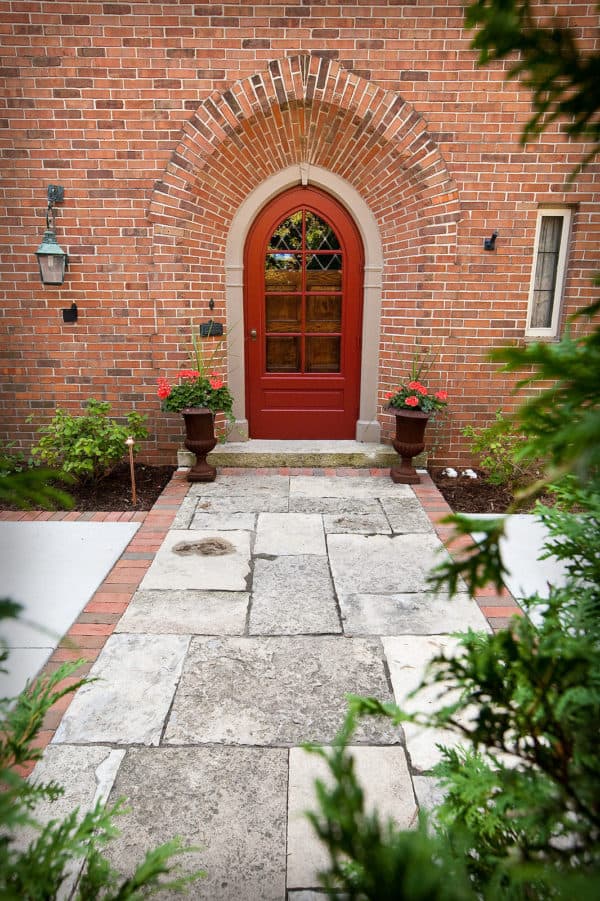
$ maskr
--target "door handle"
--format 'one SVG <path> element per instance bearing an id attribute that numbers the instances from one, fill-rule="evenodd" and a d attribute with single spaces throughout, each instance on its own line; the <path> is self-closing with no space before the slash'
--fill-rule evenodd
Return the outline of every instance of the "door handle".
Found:
<path id="1" fill-rule="evenodd" d="M 254 340 L 256 340 L 257 336 L 257 330 L 255 329 L 251 329 L 250 332 L 250 337 Z"/>

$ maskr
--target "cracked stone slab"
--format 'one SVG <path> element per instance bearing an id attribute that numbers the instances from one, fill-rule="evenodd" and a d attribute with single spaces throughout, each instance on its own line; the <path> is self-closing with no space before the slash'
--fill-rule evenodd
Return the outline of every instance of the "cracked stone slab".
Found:
<path id="1" fill-rule="evenodd" d="M 216 513 L 196 512 L 190 524 L 191 529 L 224 531 L 235 530 L 253 531 L 255 529 L 257 516 L 253 513 Z"/>
<path id="2" fill-rule="evenodd" d="M 442 634 L 471 628 L 477 631 L 489 631 L 489 626 L 477 603 L 465 593 L 455 595 L 451 601 L 444 595 L 423 592 L 400 594 L 340 594 L 339 599 L 344 630 L 347 634 L 362 635 Z"/>
<path id="3" fill-rule="evenodd" d="M 53 821 L 63 821 L 78 808 L 78 823 L 99 802 L 106 802 L 125 754 L 125 750 L 97 747 L 49 746 L 44 750 L 44 756 L 36 765 L 28 781 L 42 783 L 55 782 L 63 788 L 63 793 L 53 801 L 42 799 L 37 802 L 32 812 L 35 819 L 42 827 Z M 62 884 L 57 898 L 71 898 L 80 875 L 82 864 L 80 859 L 75 858 L 66 862 Z M 28 826 L 15 830 L 14 849 L 25 850 L 39 837 L 39 830 Z"/>
<path id="4" fill-rule="evenodd" d="M 280 512 L 287 512 L 289 504 L 289 499 L 287 495 L 266 494 L 225 496 L 198 496 L 197 514 L 206 513 L 222 514 L 241 513 Z"/>
<path id="5" fill-rule="evenodd" d="M 43 799 L 36 804 L 33 815 L 44 826 L 52 820 L 63 819 L 79 806 L 81 816 L 93 808 L 98 801 L 106 801 L 116 778 L 119 767 L 125 755 L 125 749 L 112 749 L 107 747 L 55 745 L 49 745 L 44 751 L 42 759 L 38 761 L 28 780 L 33 783 L 46 783 L 54 781 L 63 787 L 64 793 L 54 801 Z M 38 832 L 28 828 L 19 833 L 19 847 L 26 847 Z"/>
<path id="6" fill-rule="evenodd" d="M 290 477 L 277 474 L 268 475 L 252 474 L 248 473 L 239 475 L 220 475 L 213 483 L 200 483 L 192 484 L 189 490 L 189 495 L 197 497 L 215 497 L 240 496 L 244 495 L 253 496 L 266 495 L 287 497 L 289 490 Z"/>
<path id="7" fill-rule="evenodd" d="M 331 786 L 332 780 L 324 760 L 318 756 L 309 754 L 300 748 L 291 748 L 290 754 L 288 821 L 288 889 L 319 887 L 318 871 L 329 869 L 329 854 L 317 837 L 311 824 L 306 816 L 306 811 L 318 812 L 314 781 L 318 779 Z M 380 820 L 383 824 L 391 817 L 399 828 L 409 829 L 417 823 L 417 806 L 404 750 L 400 747 L 350 747 L 349 751 L 354 760 L 356 776 L 364 792 L 366 813 L 370 814 L 376 809 L 380 816 Z"/>
<path id="8" fill-rule="evenodd" d="M 433 527 L 429 518 L 419 500 L 414 497 L 385 497 L 381 499 L 381 503 L 394 533 L 400 534 L 407 533 L 416 533 L 433 532 Z"/>
<path id="9" fill-rule="evenodd" d="M 380 641 L 372 639 L 354 639 L 324 636 L 285 636 L 266 638 L 193 638 L 171 711 L 163 742 L 167 744 L 203 744 L 268 745 L 297 744 L 304 741 L 331 742 L 342 724 L 347 707 L 346 696 L 350 693 L 376 696 L 384 701 L 391 700 Z M 368 717 L 360 725 L 356 740 L 384 744 L 397 744 L 401 739 L 400 731 L 393 728 L 388 720 Z"/>
<path id="10" fill-rule="evenodd" d="M 432 713 L 457 699 L 459 693 L 451 690 L 442 683 L 423 689 L 414 697 L 409 697 L 410 693 L 418 687 L 432 658 L 441 652 L 447 657 L 458 655 L 462 650 L 457 638 L 446 636 L 407 636 L 383 638 L 383 644 L 390 672 L 396 702 L 408 712 Z M 413 767 L 423 773 L 429 770 L 442 758 L 436 744 L 454 747 L 463 740 L 458 734 L 446 729 L 429 729 L 413 723 L 403 723 L 406 740 L 406 746 Z M 469 722 L 470 717 L 466 714 L 460 718 L 464 724 Z"/>
<path id="11" fill-rule="evenodd" d="M 341 627 L 326 557 L 307 555 L 277 557 L 273 559 L 256 558 L 254 567 L 252 601 L 249 623 L 249 634 L 261 635 L 341 633 Z"/>
<path id="12" fill-rule="evenodd" d="M 117 870 L 128 875 L 148 850 L 177 835 L 198 849 L 177 859 L 185 873 L 203 868 L 207 875 L 190 887 L 190 897 L 215 901 L 232 901 L 236 899 L 256 899 L 262 901 L 281 901 L 285 896 L 286 850 L 287 749 L 212 748 L 130 749 L 121 767 L 110 800 L 126 795 L 131 812 L 118 820 L 121 834 L 107 849 L 107 855 Z"/>
<path id="13" fill-rule="evenodd" d="M 210 590 L 243 591 L 247 588 L 247 578 L 250 573 L 250 534 L 245 531 L 234 531 L 220 532 L 205 530 L 172 530 L 168 533 L 140 585 L 143 590 L 157 589 L 164 590 Z M 230 548 L 226 554 L 205 554 L 193 552 L 183 555 L 175 551 L 177 547 L 204 542 L 213 539 L 227 543 Z M 209 543 L 207 550 L 212 549 Z"/>
<path id="14" fill-rule="evenodd" d="M 365 513 L 330 513 L 322 515 L 326 534 L 347 533 L 372 534 L 376 533 L 385 534 L 391 534 L 391 527 L 385 515 L 381 512 Z"/>
<path id="15" fill-rule="evenodd" d="M 258 517 L 256 540 L 254 554 L 287 555 L 326 555 L 326 548 L 322 517 L 318 514 L 288 513 L 261 513 Z"/>
<path id="16" fill-rule="evenodd" d="M 367 499 L 390 497 L 415 497 L 412 491 L 408 485 L 396 484 L 387 479 L 368 477 L 362 478 L 358 476 L 343 477 L 339 476 L 298 476 L 290 478 L 290 499 L 298 497 L 317 498 L 344 498 Z"/>
<path id="17" fill-rule="evenodd" d="M 248 592 L 166 590 L 141 590 L 136 593 L 116 627 L 115 632 L 165 634 L 198 634 L 211 635 L 244 634 L 248 604 L 250 596 Z"/>
<path id="18" fill-rule="evenodd" d="M 329 556 L 335 586 L 339 595 L 408 593 L 424 591 L 427 587 L 427 574 L 435 564 L 441 562 L 443 545 L 434 533 L 428 534 L 387 536 L 383 535 L 328 535 Z"/>
<path id="19" fill-rule="evenodd" d="M 53 740 L 56 743 L 93 744 L 99 742 L 112 742 L 116 744 L 140 743 L 157 746 L 182 668 L 190 636 L 113 634 L 91 669 L 90 678 L 95 677 L 97 681 L 85 685 L 79 689 L 64 715 Z"/>

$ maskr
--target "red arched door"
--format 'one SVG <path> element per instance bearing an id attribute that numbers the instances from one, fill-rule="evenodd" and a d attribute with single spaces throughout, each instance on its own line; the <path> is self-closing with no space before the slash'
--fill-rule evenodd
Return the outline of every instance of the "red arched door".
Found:
<path id="1" fill-rule="evenodd" d="M 311 187 L 295 187 L 271 201 L 259 214 L 250 231 L 245 248 L 245 344 L 247 403 L 250 437 L 281 439 L 355 438 L 359 406 L 363 280 L 363 249 L 358 231 L 348 212 L 328 194 Z"/>

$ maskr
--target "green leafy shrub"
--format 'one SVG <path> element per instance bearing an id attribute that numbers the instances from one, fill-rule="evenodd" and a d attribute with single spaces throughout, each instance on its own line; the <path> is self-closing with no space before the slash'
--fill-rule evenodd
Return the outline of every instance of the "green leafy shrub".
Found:
<path id="1" fill-rule="evenodd" d="M 79 480 L 89 479 L 97 481 L 106 476 L 123 457 L 126 452 L 125 440 L 131 435 L 136 441 L 148 438 L 148 432 L 145 426 L 146 417 L 135 412 L 129 413 L 125 418 L 125 424 L 119 424 L 116 420 L 109 418 L 110 404 L 92 398 L 87 401 L 84 415 L 73 415 L 58 407 L 51 422 L 40 429 L 41 437 L 38 443 L 32 450 L 33 455 L 53 468 L 72 475 Z"/>
<path id="2" fill-rule="evenodd" d="M 382 704 L 375 699 L 353 699 L 346 725 L 332 750 L 316 749 L 326 760 L 334 779 L 333 785 L 318 784 L 319 811 L 310 818 L 330 853 L 331 864 L 322 881 L 329 890 L 347 891 L 350 898 L 371 899 L 495 899 L 526 901 L 598 897 L 600 890 L 600 758 L 598 751 L 600 709 L 600 494 L 588 493 L 585 508 L 577 515 L 559 509 L 539 508 L 551 534 L 545 547 L 567 564 L 566 584 L 551 588 L 549 599 L 529 598 L 525 606 L 536 618 L 515 617 L 508 627 L 495 634 L 467 633 L 460 638 L 465 654 L 454 659 L 440 655 L 433 660 L 420 688 L 434 686 L 459 698 L 435 714 L 406 713 L 394 704 Z M 443 760 L 433 771 L 445 790 L 445 800 L 436 811 L 433 836 L 422 826 L 413 837 L 363 810 L 362 791 L 354 775 L 348 749 L 358 715 L 385 715 L 395 721 L 454 730 L 463 740 L 461 749 L 443 748 Z"/>
<path id="3" fill-rule="evenodd" d="M 507 486 L 514 490 L 539 477 L 543 467 L 542 459 L 524 459 L 523 454 L 527 444 L 527 437 L 520 426 L 505 418 L 502 412 L 497 410 L 494 423 L 480 430 L 469 426 L 463 430 L 463 435 L 471 440 L 470 451 L 478 457 L 479 464 L 492 484 Z"/>
<path id="4" fill-rule="evenodd" d="M 27 459 L 22 451 L 14 450 L 15 446 L 13 442 L 7 443 L 0 440 L 0 476 L 3 475 L 23 472 L 31 466 L 32 461 Z"/>
<path id="5" fill-rule="evenodd" d="M 519 416 L 527 439 L 520 450 L 525 460 L 544 455 L 550 462 L 537 484 L 547 486 L 560 477 L 556 508 L 536 507 L 549 532 L 544 551 L 565 562 L 565 584 L 551 586 L 548 599 L 534 595 L 522 602 L 528 616 L 513 618 L 508 627 L 493 634 L 463 634 L 464 656 L 448 659 L 441 655 L 432 661 L 421 688 L 436 686 L 457 699 L 435 714 L 408 713 L 373 699 L 353 699 L 346 726 L 331 750 L 318 749 L 334 777 L 333 785 L 318 784 L 319 811 L 310 817 L 330 856 L 330 868 L 321 878 L 329 891 L 345 891 L 352 898 L 380 901 L 387 898 L 504 901 L 544 901 L 552 899 L 591 901 L 600 895 L 600 757 L 598 753 L 600 709 L 600 477 L 598 448 L 600 364 L 600 330 L 599 326 L 575 342 L 568 336 L 556 345 L 531 345 L 504 351 L 510 369 L 533 365 L 528 381 L 545 381 L 545 389 L 521 408 Z M 412 837 L 364 811 L 362 790 L 355 777 L 348 749 L 357 716 L 372 714 L 391 716 L 395 723 L 409 722 L 456 731 L 463 741 L 462 749 L 442 749 L 443 760 L 434 771 L 445 790 L 445 799 L 433 817 L 434 835 L 422 824 Z M 481 530 L 485 537 L 436 569 L 431 588 L 445 587 L 454 594 L 462 578 L 470 592 L 491 582 L 500 588 L 504 573 L 500 549 L 504 522 L 449 516 L 459 539 Z M 590 317 L 599 310 L 595 304 L 583 312 Z"/>

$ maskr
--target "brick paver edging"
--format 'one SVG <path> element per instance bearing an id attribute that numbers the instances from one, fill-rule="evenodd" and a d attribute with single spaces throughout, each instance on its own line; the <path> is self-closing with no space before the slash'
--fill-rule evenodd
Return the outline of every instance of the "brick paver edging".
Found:
<path id="1" fill-rule="evenodd" d="M 88 673 L 130 602 L 162 543 L 189 488 L 184 472 L 177 471 L 149 512 L 117 513 L 102 513 L 0 512 L 0 520 L 23 521 L 76 521 L 115 522 L 134 521 L 142 524 L 118 560 L 68 631 L 41 671 L 41 675 L 54 672 L 63 662 L 86 657 L 86 662 L 64 684 L 72 684 Z M 452 528 L 439 521 L 453 512 L 427 473 L 422 475 L 421 484 L 412 486 L 441 540 L 448 541 Z M 261 474 L 389 477 L 389 469 L 313 468 L 290 467 L 245 469 L 233 468 L 218 469 L 223 474 Z M 504 627 L 511 616 L 523 613 L 507 590 L 498 596 L 493 589 L 477 590 L 475 599 L 494 631 Z M 35 745 L 43 749 L 51 741 L 73 694 L 67 694 L 49 711 Z M 449 549 L 451 553 L 459 550 L 461 543 L 456 542 Z M 30 766 L 19 770 L 26 776 L 34 768 Z"/>
<path id="2" fill-rule="evenodd" d="M 491 585 L 475 591 L 475 599 L 493 631 L 497 631 L 506 627 L 512 616 L 524 614 L 508 589 L 504 588 L 499 595 Z M 438 536 L 444 543 L 448 542 L 453 532 L 453 527 L 442 522 L 447 516 L 454 513 L 437 488 L 428 474 L 421 474 L 421 484 L 412 486 L 415 494 L 420 501 L 432 524 Z M 455 557 L 459 557 L 463 549 L 471 544 L 470 538 L 466 536 L 453 540 L 448 547 L 449 553 Z"/>

